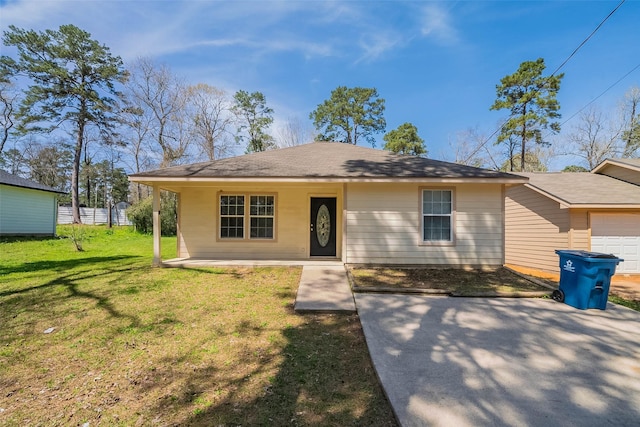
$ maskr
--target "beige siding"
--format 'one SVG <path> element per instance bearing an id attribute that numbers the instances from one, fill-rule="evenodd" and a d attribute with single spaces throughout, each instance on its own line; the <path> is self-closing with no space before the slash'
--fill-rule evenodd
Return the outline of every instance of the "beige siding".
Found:
<path id="1" fill-rule="evenodd" d="M 598 172 L 598 173 L 638 185 L 640 185 L 640 172 L 624 167 L 616 165 L 608 165 Z"/>
<path id="2" fill-rule="evenodd" d="M 506 264 L 508 264 L 549 271 L 558 271 L 558 257 L 554 250 L 570 248 L 569 239 L 570 221 L 568 209 L 561 209 L 558 203 L 524 186 L 507 188 L 505 202 L 505 236 Z"/>
<path id="3" fill-rule="evenodd" d="M 337 197 L 337 257 L 341 257 L 342 191 L 342 184 L 315 185 L 311 184 L 268 185 L 254 184 L 232 184 L 224 186 L 212 187 L 197 186 L 181 188 L 180 196 L 178 256 L 217 259 L 309 259 L 309 236 L 310 198 L 317 196 Z M 221 192 L 228 194 L 272 194 L 276 196 L 275 240 L 234 240 L 218 239 L 218 196 Z"/>
<path id="4" fill-rule="evenodd" d="M 56 230 L 56 223 L 57 205 L 55 193 L 5 185 L 0 185 L 0 235 L 54 235 Z"/>
<path id="5" fill-rule="evenodd" d="M 587 210 L 571 210 L 570 215 L 570 223 L 571 227 L 570 234 L 570 248 L 580 250 L 590 250 L 591 248 L 590 242 L 591 236 L 589 222 L 589 214 Z"/>
<path id="6" fill-rule="evenodd" d="M 459 266 L 494 266 L 503 264 L 503 201 L 501 185 L 470 185 L 442 186 L 454 190 L 455 206 L 455 244 L 447 246 L 431 246 L 421 245 L 421 188 L 436 188 L 407 183 L 387 184 L 352 183 L 347 185 L 346 198 L 346 263 L 446 265 Z"/>

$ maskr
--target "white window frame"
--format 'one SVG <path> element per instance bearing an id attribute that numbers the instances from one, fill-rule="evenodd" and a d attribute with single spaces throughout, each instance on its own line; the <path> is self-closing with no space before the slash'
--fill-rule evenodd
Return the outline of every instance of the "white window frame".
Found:
<path id="1" fill-rule="evenodd" d="M 275 195 L 265 194 L 251 194 L 249 197 L 249 220 L 247 225 L 249 233 L 247 235 L 250 240 L 273 240 L 275 237 L 275 219 L 276 199 Z M 253 237 L 252 232 L 253 228 L 252 221 L 254 219 L 271 219 L 271 237 L 257 236 Z M 271 198 L 272 200 L 271 211 L 270 215 L 266 213 L 262 214 L 260 213 L 252 214 L 251 210 L 253 206 L 252 201 L 253 198 Z M 261 206 L 257 206 L 258 210 Z M 265 205 L 266 208 L 269 205 Z M 261 228 L 257 227 L 259 229 Z"/>
<path id="2" fill-rule="evenodd" d="M 217 202 L 217 215 L 218 219 L 217 230 L 217 240 L 225 242 L 234 241 L 275 242 L 277 234 L 277 205 L 278 201 L 277 194 L 273 193 L 244 193 L 240 192 L 226 193 L 222 191 L 218 193 Z M 242 233 L 242 237 L 222 237 L 222 219 L 226 217 L 234 217 L 243 219 Z M 251 223 L 254 218 L 268 218 L 272 219 L 272 225 L 271 237 L 263 237 L 251 236 L 252 227 Z M 222 213 L 222 203 L 223 197 L 242 197 L 244 201 L 244 208 L 242 212 L 231 215 Z M 273 201 L 272 211 L 270 215 L 263 213 L 252 214 L 251 203 L 253 197 L 270 197 Z"/>
<path id="3" fill-rule="evenodd" d="M 219 238 L 223 240 L 243 240 L 246 235 L 246 196 L 242 194 L 220 194 L 218 200 L 219 217 L 218 232 Z M 235 236 L 223 236 L 223 227 L 222 223 L 224 218 L 242 218 L 242 236 L 239 237 Z M 222 200 L 226 197 L 228 198 L 233 197 L 243 197 L 243 208 L 241 213 L 236 212 L 234 215 L 228 214 L 222 214 Z"/>
<path id="4" fill-rule="evenodd" d="M 451 246 L 455 245 L 455 218 L 456 214 L 455 189 L 451 188 L 437 187 L 425 187 L 420 189 L 420 237 L 419 241 L 421 245 L 432 246 Z M 449 233 L 449 238 L 446 240 L 432 240 L 426 239 L 425 232 L 425 219 L 435 217 L 448 217 L 450 222 Z M 433 212 L 425 213 L 425 196 L 426 192 L 448 192 L 450 195 L 450 208 L 448 213 L 438 212 Z"/>

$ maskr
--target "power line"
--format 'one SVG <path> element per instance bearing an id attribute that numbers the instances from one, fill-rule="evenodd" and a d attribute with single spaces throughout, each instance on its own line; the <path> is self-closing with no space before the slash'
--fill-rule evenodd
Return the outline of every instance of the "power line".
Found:
<path id="1" fill-rule="evenodd" d="M 626 0 L 621 0 L 619 4 L 601 21 L 598 25 L 556 69 L 547 79 L 547 80 L 554 76 L 557 72 L 561 70 L 564 66 L 591 38 L 614 13 L 624 4 Z M 466 163 L 483 148 L 497 133 L 501 131 L 507 120 L 506 118 L 501 125 L 484 141 L 474 150 L 469 154 L 465 160 Z M 566 123 L 582 111 L 589 105 L 599 98 L 638 68 L 640 67 L 640 63 L 639 65 L 626 74 L 603 92 L 584 106 L 576 113 L 564 122 L 562 124 Z"/>
<path id="2" fill-rule="evenodd" d="M 622 5 L 627 0 L 621 0 L 619 4 L 609 13 L 591 33 L 590 35 L 583 40 L 580 44 L 565 60 L 550 76 L 551 77 L 553 76 L 574 56 L 589 40 L 602 26 L 606 22 Z"/>
<path id="3" fill-rule="evenodd" d="M 562 121 L 561 126 L 562 126 L 568 122 L 597 100 L 610 90 L 627 77 L 635 71 L 640 68 L 640 63 L 632 69 L 617 80 L 601 93 L 586 104 L 575 113 L 563 122 Z M 544 136 L 548 136 L 548 134 Z"/>

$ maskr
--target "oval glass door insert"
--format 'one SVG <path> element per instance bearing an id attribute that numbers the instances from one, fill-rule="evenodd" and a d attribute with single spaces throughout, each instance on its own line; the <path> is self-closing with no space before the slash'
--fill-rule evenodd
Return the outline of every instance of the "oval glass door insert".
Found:
<path id="1" fill-rule="evenodd" d="M 317 239 L 321 247 L 326 247 L 329 242 L 331 230 L 330 215 L 329 210 L 326 205 L 322 204 L 318 210 L 316 221 L 316 227 Z"/>

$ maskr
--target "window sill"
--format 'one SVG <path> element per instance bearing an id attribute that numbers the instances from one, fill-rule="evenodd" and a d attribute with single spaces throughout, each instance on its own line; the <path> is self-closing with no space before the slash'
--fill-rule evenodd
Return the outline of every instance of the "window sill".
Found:
<path id="1" fill-rule="evenodd" d="M 274 243 L 278 240 L 274 238 L 220 238 L 220 237 L 215 240 L 218 242 L 223 242 L 221 243 L 230 242 L 238 243 L 240 242 L 244 242 L 248 243 L 257 242 Z"/>
<path id="2" fill-rule="evenodd" d="M 451 247 L 455 246 L 455 242 L 453 241 L 419 241 L 417 246 L 430 247 Z"/>

